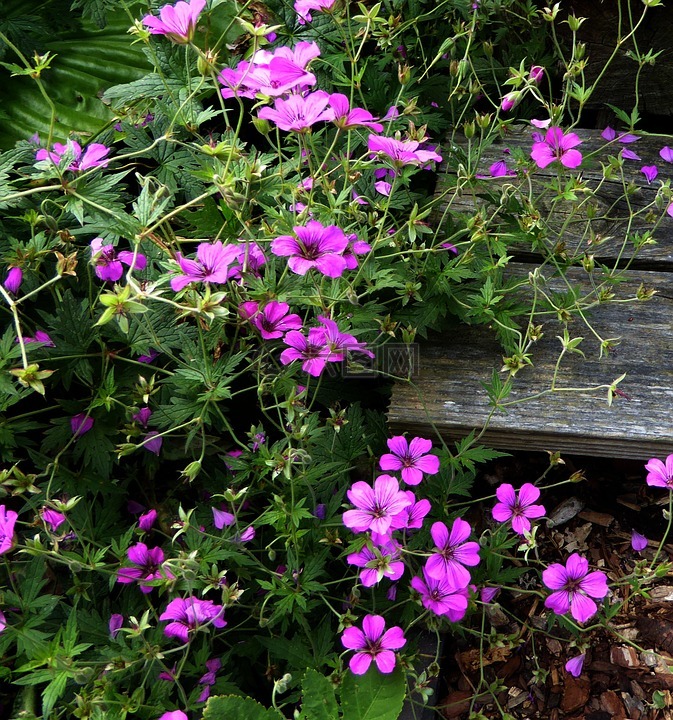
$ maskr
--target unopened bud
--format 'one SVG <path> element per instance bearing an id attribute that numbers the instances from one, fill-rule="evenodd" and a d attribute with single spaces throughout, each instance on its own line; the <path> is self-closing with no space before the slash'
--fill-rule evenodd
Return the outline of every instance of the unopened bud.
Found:
<path id="1" fill-rule="evenodd" d="M 268 121 L 264 119 L 257 117 L 252 117 L 252 122 L 256 129 L 263 135 L 268 135 L 270 131 L 271 127 Z"/>
<path id="2" fill-rule="evenodd" d="M 405 63 L 404 65 L 398 64 L 398 79 L 401 85 L 407 85 L 410 79 L 411 73 L 409 65 Z"/>
<path id="3" fill-rule="evenodd" d="M 522 97 L 522 93 L 519 91 L 513 91 L 506 94 L 501 100 L 500 109 L 504 112 L 508 112 L 516 106 L 520 101 Z"/>
<path id="4" fill-rule="evenodd" d="M 476 129 L 474 121 L 464 122 L 463 130 L 464 134 L 467 139 L 470 139 L 474 137 Z"/>

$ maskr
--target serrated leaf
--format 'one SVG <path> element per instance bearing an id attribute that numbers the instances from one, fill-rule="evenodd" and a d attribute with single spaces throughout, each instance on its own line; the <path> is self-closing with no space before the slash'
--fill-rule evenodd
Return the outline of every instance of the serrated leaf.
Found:
<path id="1" fill-rule="evenodd" d="M 341 693 L 341 701 L 343 713 L 343 720 L 397 720 L 400 714 L 405 695 L 406 685 L 403 671 L 398 665 L 391 674 L 381 674 L 373 664 L 366 674 L 358 676 L 349 671 L 344 677 Z"/>
<path id="2" fill-rule="evenodd" d="M 283 716 L 276 710 L 272 708 L 268 709 L 252 699 L 229 695 L 231 696 L 217 696 L 209 698 L 203 713 L 203 720 L 283 720 Z"/>

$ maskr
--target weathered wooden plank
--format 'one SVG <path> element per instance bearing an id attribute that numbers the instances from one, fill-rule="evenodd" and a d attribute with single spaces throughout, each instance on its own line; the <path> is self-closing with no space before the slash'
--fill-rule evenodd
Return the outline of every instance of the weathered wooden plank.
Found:
<path id="1" fill-rule="evenodd" d="M 665 144 L 661 138 L 646 137 L 625 146 L 615 141 L 607 148 L 599 130 L 575 129 L 584 142 L 579 147 L 584 157 L 583 165 L 576 171 L 567 171 L 567 180 L 576 175 L 594 190 L 600 186 L 595 198 L 583 205 L 580 213 L 576 208 L 587 196 L 578 191 L 578 202 L 566 201 L 556 205 L 549 218 L 549 227 L 553 230 L 543 242 L 548 251 L 578 257 L 584 254 L 594 255 L 597 261 L 613 265 L 618 259 L 622 264 L 634 256 L 633 242 L 623 246 L 626 235 L 653 231 L 656 244 L 642 246 L 632 266 L 644 269 L 673 270 L 673 218 L 666 215 L 657 227 L 653 217 L 662 215 L 663 207 L 650 215 L 646 213 L 637 214 L 652 203 L 662 182 L 673 178 L 673 164 L 664 162 L 658 153 Z M 456 213 L 472 217 L 480 208 L 494 214 L 499 208 L 504 190 L 508 193 L 510 205 L 520 205 L 513 214 L 522 226 L 535 220 L 535 211 L 540 211 L 544 218 L 551 210 L 551 193 L 543 191 L 543 186 L 558 175 L 556 162 L 544 169 L 533 166 L 528 176 L 489 178 L 461 188 L 460 192 L 449 191 L 443 199 L 434 218 L 438 222 Z M 509 151 L 519 148 L 528 159 L 533 140 L 531 136 L 535 128 L 517 126 L 501 141 L 495 143 L 484 151 L 477 166 L 467 171 L 487 176 L 489 165 L 500 160 L 506 160 L 511 170 L 515 168 Z M 617 170 L 610 180 L 604 180 L 602 163 L 607 165 L 609 155 L 617 156 L 624 147 L 636 152 L 641 160 L 624 160 L 624 179 Z M 520 240 L 512 247 L 520 259 L 527 259 L 543 256 L 535 250 L 532 230 L 524 241 Z M 440 195 L 456 185 L 456 176 L 445 164 L 440 170 L 436 195 Z M 501 212 L 490 225 L 491 232 L 506 237 L 512 228 Z M 656 165 L 659 169 L 659 176 L 649 185 L 641 170 L 644 165 Z M 528 177 L 530 177 L 535 208 L 527 219 Z M 577 220 L 564 228 L 571 211 L 577 214 Z M 524 238 L 524 233 L 516 226 L 514 231 Z M 627 200 L 624 195 L 627 186 L 631 188 Z M 593 214 L 589 230 L 589 212 Z"/>
<path id="2" fill-rule="evenodd" d="M 633 292 L 642 283 L 659 291 L 651 301 L 635 304 L 609 304 L 597 306 L 588 317 L 602 337 L 622 337 L 621 344 L 606 357 L 599 358 L 599 342 L 579 323 L 570 326 L 570 336 L 585 336 L 581 346 L 587 358 L 571 355 L 564 357 L 558 379 L 558 392 L 547 393 L 561 345 L 557 337 L 564 327 L 555 319 L 544 323 L 544 334 L 533 356 L 535 365 L 518 371 L 507 403 L 533 397 L 493 415 L 482 441 L 497 448 L 568 452 L 608 457 L 648 458 L 673 453 L 673 275 L 666 273 L 628 271 L 629 282 L 621 286 L 620 296 Z M 482 430 L 492 409 L 483 382 L 502 367 L 502 351 L 489 328 L 458 325 L 433 342 L 421 346 L 418 372 L 410 383 L 396 383 L 387 417 L 393 431 L 432 436 L 437 429 L 448 440 L 464 437 L 471 429 Z M 628 376 L 618 387 L 627 397 L 617 396 L 610 407 L 606 402 L 607 392 L 567 392 L 563 388 L 608 385 L 625 372 Z"/>

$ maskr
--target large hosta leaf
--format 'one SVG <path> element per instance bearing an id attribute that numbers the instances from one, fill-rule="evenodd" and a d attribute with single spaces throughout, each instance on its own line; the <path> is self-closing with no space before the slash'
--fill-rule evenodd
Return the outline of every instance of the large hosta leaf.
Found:
<path id="1" fill-rule="evenodd" d="M 45 89 L 55 106 L 54 139 L 63 140 L 73 132 L 88 134 L 96 133 L 114 116 L 99 97 L 103 90 L 111 85 L 137 80 L 151 69 L 140 47 L 127 32 L 133 20 L 125 13 L 108 14 L 106 27 L 101 29 L 88 20 L 83 20 L 73 14 L 68 30 L 59 32 L 51 39 L 39 42 L 39 52 L 57 54 L 49 69 L 44 71 L 41 78 Z M 52 112 L 35 81 L 27 76 L 10 77 L 10 71 L 0 67 L 0 148 L 10 148 L 16 140 L 30 138 L 36 131 L 43 138 L 48 137 Z M 17 63 L 18 59 L 10 52 L 6 52 L 4 60 Z"/>

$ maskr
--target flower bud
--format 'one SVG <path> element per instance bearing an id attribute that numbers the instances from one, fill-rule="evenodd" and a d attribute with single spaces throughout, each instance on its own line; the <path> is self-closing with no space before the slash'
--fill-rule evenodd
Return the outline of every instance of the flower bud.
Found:
<path id="1" fill-rule="evenodd" d="M 544 67 L 538 65 L 534 65 L 530 68 L 529 75 L 530 80 L 537 84 L 542 80 L 545 71 Z"/>
<path id="2" fill-rule="evenodd" d="M 500 108 L 503 112 L 508 112 L 516 106 L 520 101 L 523 94 L 519 91 L 513 91 L 508 93 L 501 99 L 501 103 Z"/>
<path id="3" fill-rule="evenodd" d="M 18 293 L 23 277 L 23 273 L 20 267 L 11 267 L 9 270 L 3 284 L 4 288 L 9 292 L 15 295 Z"/>
<path id="4" fill-rule="evenodd" d="M 270 131 L 270 125 L 268 121 L 264 119 L 257 117 L 252 117 L 253 124 L 258 131 L 263 135 L 268 135 Z"/>
<path id="5" fill-rule="evenodd" d="M 473 121 L 465 122 L 463 128 L 464 134 L 467 139 L 470 139 L 474 137 L 476 129 L 474 120 Z"/>

